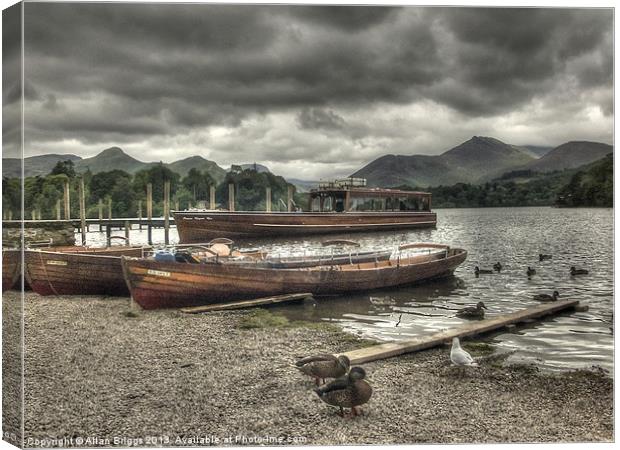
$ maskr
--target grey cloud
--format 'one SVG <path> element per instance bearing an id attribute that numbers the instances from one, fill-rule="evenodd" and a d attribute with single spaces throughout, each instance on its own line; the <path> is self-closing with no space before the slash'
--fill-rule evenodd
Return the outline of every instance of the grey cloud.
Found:
<path id="1" fill-rule="evenodd" d="M 346 121 L 340 116 L 330 110 L 315 108 L 306 108 L 300 112 L 297 118 L 301 129 L 315 129 L 338 130 L 344 129 L 347 125 Z"/>

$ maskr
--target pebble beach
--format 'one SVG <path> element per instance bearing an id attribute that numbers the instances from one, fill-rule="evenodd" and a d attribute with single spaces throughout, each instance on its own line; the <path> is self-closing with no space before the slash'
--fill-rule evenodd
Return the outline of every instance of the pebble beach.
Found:
<path id="1" fill-rule="evenodd" d="M 299 445 L 454 443 L 574 442 L 611 442 L 613 438 L 613 380 L 608 373 L 589 371 L 542 372 L 531 366 L 507 366 L 492 356 L 462 374 L 449 364 L 449 346 L 363 365 L 374 392 L 362 416 L 341 418 L 336 409 L 323 404 L 313 391 L 314 381 L 300 374 L 292 365 L 298 357 L 324 352 L 337 353 L 372 344 L 345 333 L 332 326 L 289 322 L 282 317 L 254 310 L 187 315 L 175 310 L 141 311 L 126 298 L 98 297 L 42 297 L 28 291 L 25 296 L 25 446 L 30 447 Z M 8 292 L 3 295 L 4 325 L 6 331 L 19 311 L 19 292 Z M 4 352 L 4 367 L 17 365 L 18 352 Z M 266 324 L 254 319 L 268 317 Z"/>

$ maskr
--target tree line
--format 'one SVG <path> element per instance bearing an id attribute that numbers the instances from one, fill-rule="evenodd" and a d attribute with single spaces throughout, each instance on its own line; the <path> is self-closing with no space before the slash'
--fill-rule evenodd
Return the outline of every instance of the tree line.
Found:
<path id="1" fill-rule="evenodd" d="M 192 167 L 184 177 L 160 163 L 132 174 L 118 169 L 93 174 L 88 170 L 82 174 L 76 173 L 73 162 L 68 160 L 58 162 L 48 175 L 28 177 L 24 179 L 24 207 L 25 219 L 30 219 L 32 210 L 42 219 L 56 219 L 56 202 L 63 202 L 65 181 L 69 182 L 71 218 L 79 218 L 78 184 L 82 177 L 84 181 L 87 218 L 97 218 L 99 213 L 99 201 L 104 203 L 104 217 L 107 217 L 107 204 L 111 201 L 112 217 L 137 217 L 141 205 L 143 218 L 146 214 L 146 192 L 148 183 L 152 183 L 153 216 L 161 216 L 163 212 L 164 182 L 169 180 L 172 206 L 184 209 L 197 206 L 200 201 L 209 208 L 210 187 L 215 186 L 215 202 L 228 207 L 228 185 L 232 183 L 235 187 L 236 210 L 265 210 L 265 187 L 271 187 L 272 197 L 272 208 L 276 211 L 283 206 L 279 199 L 287 199 L 289 185 L 284 178 L 268 172 L 258 172 L 252 168 L 243 170 L 240 166 L 233 166 L 226 176 L 223 182 L 218 184 L 210 174 Z M 3 177 L 3 214 L 6 219 L 10 212 L 13 219 L 18 219 L 21 208 L 21 192 L 20 179 Z M 296 193 L 296 201 L 301 200 Z"/>

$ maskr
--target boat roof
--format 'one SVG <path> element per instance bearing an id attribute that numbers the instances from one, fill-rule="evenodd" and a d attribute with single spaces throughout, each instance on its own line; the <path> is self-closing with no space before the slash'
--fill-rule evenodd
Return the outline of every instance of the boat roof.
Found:
<path id="1" fill-rule="evenodd" d="M 365 195 L 384 196 L 388 197 L 393 196 L 403 196 L 426 195 L 430 196 L 431 192 L 415 191 L 408 191 L 397 189 L 375 188 L 356 188 L 358 187 L 339 188 L 333 187 L 335 188 L 317 189 L 310 190 L 312 194 L 325 193 L 336 193 L 349 192 L 356 195 Z"/>

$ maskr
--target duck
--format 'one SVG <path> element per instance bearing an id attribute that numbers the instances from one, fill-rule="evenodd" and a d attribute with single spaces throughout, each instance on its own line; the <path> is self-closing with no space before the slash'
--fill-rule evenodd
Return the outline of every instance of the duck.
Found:
<path id="1" fill-rule="evenodd" d="M 344 408 L 350 408 L 353 416 L 358 415 L 357 408 L 369 401 L 372 395 L 372 388 L 369 383 L 365 381 L 366 373 L 362 367 L 357 366 L 350 369 L 349 373 L 327 384 L 313 390 L 322 401 L 331 406 L 339 407 L 341 416 L 344 417 Z"/>
<path id="2" fill-rule="evenodd" d="M 474 272 L 476 277 L 477 277 L 481 274 L 492 274 L 493 272 L 493 270 L 485 269 L 481 269 L 477 266 L 475 266 Z"/>
<path id="3" fill-rule="evenodd" d="M 502 264 L 499 262 L 498 262 L 493 265 L 493 269 L 498 272 L 501 272 L 502 268 Z"/>
<path id="4" fill-rule="evenodd" d="M 319 380 L 322 380 L 325 384 L 325 378 L 337 378 L 343 376 L 349 371 L 350 365 L 350 359 L 345 355 L 341 355 L 337 357 L 331 354 L 320 354 L 299 359 L 295 364 L 295 367 L 303 373 L 310 376 L 314 377 L 316 385 L 319 386 Z"/>
<path id="5" fill-rule="evenodd" d="M 571 276 L 578 275 L 585 275 L 589 274 L 589 271 L 585 269 L 576 269 L 575 266 L 571 266 L 570 271 Z"/>
<path id="6" fill-rule="evenodd" d="M 552 259 L 552 255 L 548 254 L 545 254 L 539 253 L 539 262 L 541 262 L 545 260 L 549 260 Z"/>
<path id="7" fill-rule="evenodd" d="M 469 306 L 459 310 L 456 314 L 457 316 L 467 318 L 476 318 L 483 319 L 485 314 L 484 310 L 487 309 L 484 303 L 481 301 L 475 306 Z"/>
<path id="8" fill-rule="evenodd" d="M 528 278 L 536 274 L 536 270 L 528 266 L 526 273 L 527 273 Z"/>
<path id="9" fill-rule="evenodd" d="M 450 359 L 453 365 L 460 367 L 473 366 L 478 366 L 471 355 L 466 351 L 461 348 L 459 338 L 455 336 L 452 340 L 452 345 L 450 353 Z"/>
<path id="10" fill-rule="evenodd" d="M 552 301 L 557 301 L 557 298 L 561 295 L 559 295 L 558 291 L 554 291 L 552 295 L 546 294 L 537 294 L 533 296 L 534 301 L 535 300 L 547 302 Z"/>

